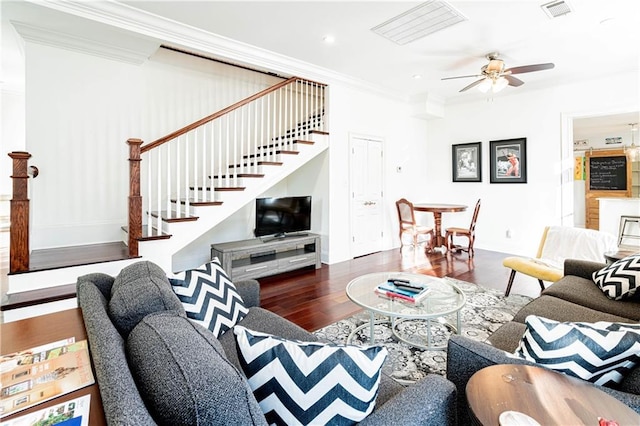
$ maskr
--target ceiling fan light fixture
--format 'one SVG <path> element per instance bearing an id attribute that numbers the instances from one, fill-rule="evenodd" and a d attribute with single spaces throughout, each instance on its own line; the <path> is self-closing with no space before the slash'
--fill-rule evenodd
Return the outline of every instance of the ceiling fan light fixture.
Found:
<path id="1" fill-rule="evenodd" d="M 479 91 L 483 93 L 487 93 L 490 88 L 491 88 L 493 84 L 493 80 L 492 82 L 491 78 L 487 77 L 477 86 Z"/>
<path id="2" fill-rule="evenodd" d="M 495 94 L 496 93 L 504 89 L 509 83 L 507 79 L 503 77 L 500 77 L 494 81 L 492 86 L 492 90 Z"/>

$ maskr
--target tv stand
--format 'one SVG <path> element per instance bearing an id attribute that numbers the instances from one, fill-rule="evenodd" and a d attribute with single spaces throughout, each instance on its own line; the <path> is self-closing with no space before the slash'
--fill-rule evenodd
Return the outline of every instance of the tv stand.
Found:
<path id="1" fill-rule="evenodd" d="M 283 240 L 289 238 L 305 237 L 309 235 L 308 233 L 297 233 L 293 234 L 281 233 L 283 234 L 278 234 L 269 236 L 259 237 L 260 238 L 265 242 L 270 242 L 276 240 Z"/>
<path id="2" fill-rule="evenodd" d="M 223 268 L 232 280 L 253 279 L 286 272 L 313 265 L 317 269 L 321 267 L 321 248 L 319 235 L 310 233 L 291 234 L 280 237 L 257 238 L 232 242 L 211 244 L 211 258 L 218 257 Z"/>

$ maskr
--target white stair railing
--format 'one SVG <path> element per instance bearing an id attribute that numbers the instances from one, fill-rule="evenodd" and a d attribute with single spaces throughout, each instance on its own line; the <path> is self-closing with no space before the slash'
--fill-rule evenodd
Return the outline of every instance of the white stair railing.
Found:
<path id="1" fill-rule="evenodd" d="M 129 239 L 130 255 L 137 256 L 137 241 L 143 236 L 158 236 L 162 233 L 164 221 L 189 218 L 193 204 L 202 205 L 219 203 L 216 189 L 232 189 L 241 187 L 243 177 L 262 173 L 262 164 L 280 161 L 280 151 L 293 150 L 295 141 L 303 139 L 313 131 L 326 132 L 327 124 L 325 118 L 325 84 L 293 77 L 146 145 L 140 145 L 140 141 L 132 139 L 131 149 L 139 149 L 137 159 L 135 153 L 129 153 L 132 163 L 130 199 L 141 197 L 140 208 L 130 201 L 129 224 Z M 136 183 L 134 168 L 141 164 L 137 174 L 142 178 Z"/>

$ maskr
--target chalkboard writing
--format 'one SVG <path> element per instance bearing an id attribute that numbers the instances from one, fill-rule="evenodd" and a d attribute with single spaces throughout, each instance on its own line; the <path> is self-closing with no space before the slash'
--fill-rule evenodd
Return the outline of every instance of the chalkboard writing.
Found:
<path id="1" fill-rule="evenodd" d="M 627 190 L 627 161 L 626 156 L 612 156 L 610 157 L 591 157 L 589 163 L 589 190 Z"/>

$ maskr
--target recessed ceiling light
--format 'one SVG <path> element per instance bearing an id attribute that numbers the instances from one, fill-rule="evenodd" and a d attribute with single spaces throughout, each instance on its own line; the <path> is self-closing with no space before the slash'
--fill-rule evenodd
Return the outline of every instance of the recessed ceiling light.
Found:
<path id="1" fill-rule="evenodd" d="M 335 42 L 335 40 L 334 36 L 330 35 L 326 35 L 323 37 L 323 41 L 328 44 L 331 44 Z"/>
<path id="2" fill-rule="evenodd" d="M 412 78 L 418 80 L 416 79 L 421 79 L 422 77 L 422 75 L 418 74 L 414 74 L 412 77 Z"/>

